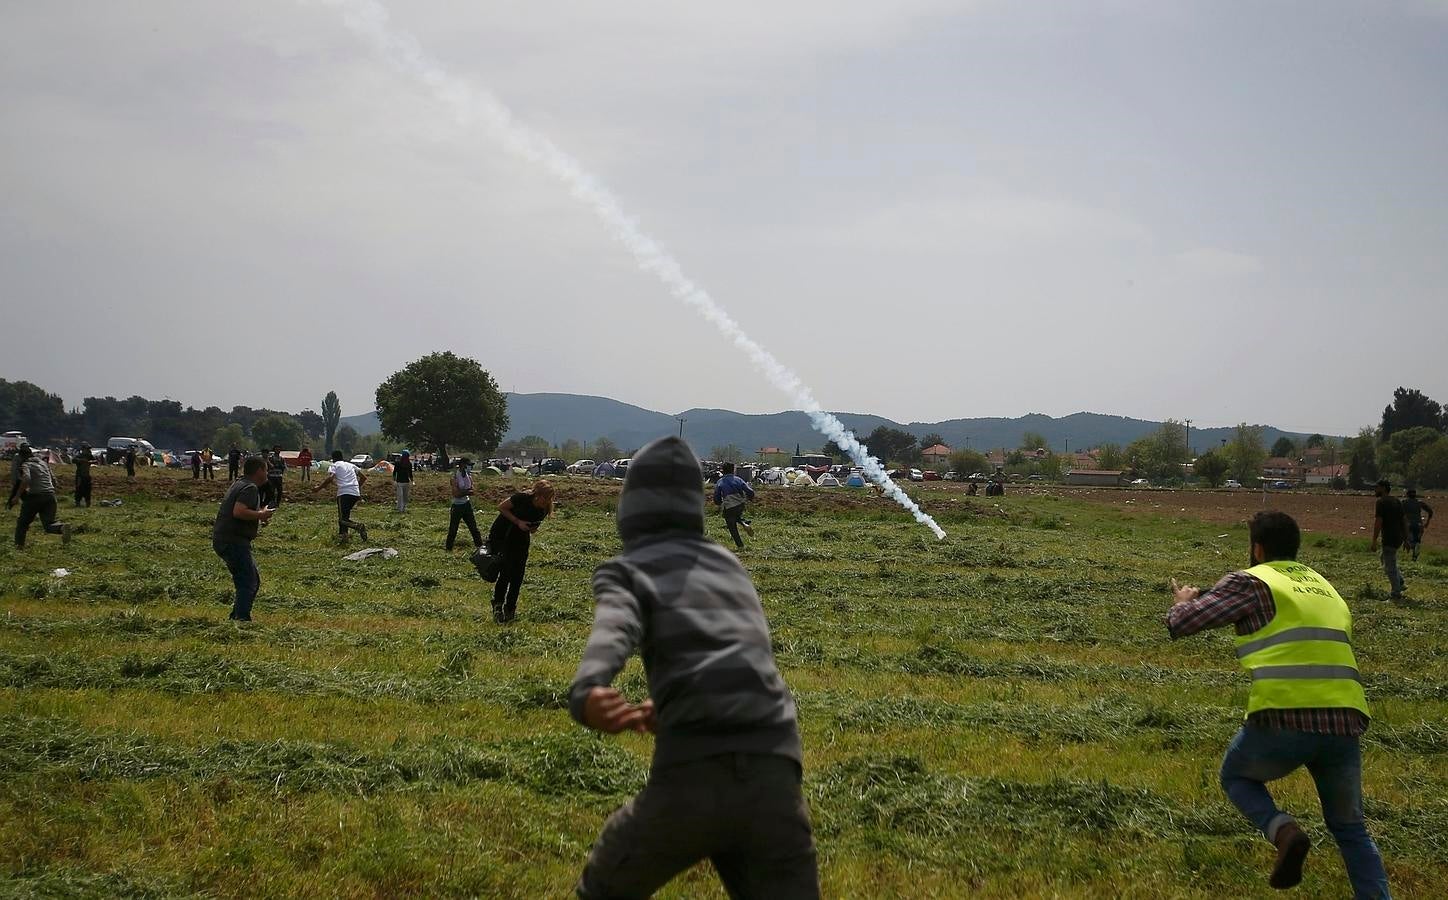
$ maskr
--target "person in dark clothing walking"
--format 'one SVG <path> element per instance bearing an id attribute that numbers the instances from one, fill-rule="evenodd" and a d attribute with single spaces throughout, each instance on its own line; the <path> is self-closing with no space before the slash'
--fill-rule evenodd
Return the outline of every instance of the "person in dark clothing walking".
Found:
<path id="1" fill-rule="evenodd" d="M 1418 559 L 1423 534 L 1431 523 L 1434 513 L 1432 507 L 1418 498 L 1416 490 L 1409 488 L 1401 504 L 1405 515 L 1407 527 L 1407 545 L 1411 552 L 1411 558 L 1415 563 Z M 1427 520 L 1423 520 L 1423 512 L 1427 512 Z"/>
<path id="2" fill-rule="evenodd" d="M 213 529 L 213 549 L 224 561 L 233 579 L 236 595 L 229 618 L 238 621 L 251 621 L 251 608 L 260 587 L 259 573 L 252 554 L 251 542 L 257 535 L 259 526 L 270 521 L 275 509 L 262 506 L 260 488 L 267 481 L 266 462 L 260 458 L 250 458 L 245 462 L 244 477 L 232 483 L 220 505 Z"/>
<path id="3" fill-rule="evenodd" d="M 740 525 L 753 537 L 752 525 L 743 517 L 747 502 L 755 498 L 755 493 L 744 480 L 735 474 L 735 464 L 725 462 L 722 466 L 723 475 L 716 485 L 713 497 L 714 503 L 721 508 L 725 524 L 738 548 L 742 549 L 744 545 L 739 533 Z"/>
<path id="4" fill-rule="evenodd" d="M 241 450 L 233 442 L 228 453 L 228 465 L 229 481 L 233 482 L 237 480 L 239 476 L 242 457 Z"/>
<path id="5" fill-rule="evenodd" d="M 190 459 L 193 476 L 193 480 L 200 480 L 201 476 L 201 460 L 199 451 L 190 451 Z"/>
<path id="6" fill-rule="evenodd" d="M 501 623 L 512 622 L 516 617 L 516 608 L 529 554 L 532 534 L 552 511 L 554 502 L 554 487 L 546 480 L 538 480 L 529 493 L 516 493 L 498 505 L 499 513 L 490 529 L 488 542 L 493 554 L 501 554 L 502 562 L 494 590 L 493 607 L 495 621 Z"/>
<path id="7" fill-rule="evenodd" d="M 396 501 L 396 511 L 406 513 L 414 472 L 413 464 L 408 450 L 402 450 L 398 461 L 394 466 L 392 475 L 395 487 Z M 471 525 L 471 529 L 476 535 L 477 531 L 475 521 Z M 455 536 L 456 530 L 455 525 L 450 529 Z"/>
<path id="8" fill-rule="evenodd" d="M 135 478 L 137 455 L 137 447 L 133 443 L 126 451 L 124 458 L 128 482 L 134 482 Z"/>
<path id="9" fill-rule="evenodd" d="M 23 445 L 17 452 L 21 465 L 18 487 L 20 499 L 20 512 L 16 522 L 14 540 L 17 549 L 23 548 L 28 529 L 37 516 L 41 519 L 45 532 L 60 535 L 63 543 L 70 543 L 70 527 L 56 521 L 57 511 L 53 476 L 46 462 L 34 455 L 31 447 Z"/>
<path id="10" fill-rule="evenodd" d="M 472 500 L 474 486 L 470 471 L 470 460 L 466 457 L 461 457 L 456 460 L 456 470 L 449 480 L 451 496 L 449 525 L 445 548 L 449 551 L 453 550 L 460 522 L 466 524 L 476 547 L 482 546 L 483 540 L 477 525 Z M 400 506 L 404 503 L 401 490 L 398 494 Z"/>
<path id="11" fill-rule="evenodd" d="M 616 513 L 624 553 L 601 564 L 593 574 L 596 617 L 569 695 L 570 716 L 585 726 L 610 735 L 628 730 L 655 734 L 652 766 L 644 789 L 610 816 L 590 852 L 576 890 L 580 898 L 647 897 L 699 861 L 709 859 L 732 898 L 819 898 L 817 859 L 808 810 L 801 788 L 802 754 L 795 704 L 774 660 L 768 626 L 757 591 L 735 555 L 704 535 L 704 506 L 697 459 L 684 441 L 669 436 L 649 444 L 631 459 Z M 633 705 L 611 684 L 636 650 L 643 661 L 650 698 Z"/>
<path id="12" fill-rule="evenodd" d="M 1402 504 L 1398 499 L 1391 496 L 1391 483 L 1385 479 L 1378 481 L 1375 490 L 1376 501 L 1371 550 L 1377 553 L 1380 536 L 1382 541 L 1381 560 L 1390 584 L 1390 600 L 1400 599 L 1406 587 L 1397 562 L 1397 554 L 1407 537 L 1407 524 Z"/>
<path id="13" fill-rule="evenodd" d="M 93 461 L 91 448 L 83 443 L 74 459 L 75 472 L 74 505 L 79 508 L 84 500 L 85 507 L 89 508 L 91 504 L 92 492 L 92 483 L 91 468 Z"/>
<path id="14" fill-rule="evenodd" d="M 273 447 L 266 460 L 268 493 L 266 498 L 266 505 L 276 508 L 282 503 L 286 463 L 281 454 L 281 447 L 278 445 Z"/>

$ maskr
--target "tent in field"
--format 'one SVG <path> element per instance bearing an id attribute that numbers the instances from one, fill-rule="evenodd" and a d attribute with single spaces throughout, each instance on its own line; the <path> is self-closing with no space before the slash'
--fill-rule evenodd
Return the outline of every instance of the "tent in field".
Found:
<path id="1" fill-rule="evenodd" d="M 846 487 L 857 488 L 862 488 L 866 486 L 866 482 L 862 474 L 857 472 L 849 475 L 844 483 Z"/>
<path id="2" fill-rule="evenodd" d="M 498 467 L 489 465 L 483 468 L 480 474 L 495 476 L 501 476 L 503 473 Z"/>
<path id="3" fill-rule="evenodd" d="M 840 486 L 840 481 L 832 474 L 826 473 L 821 475 L 816 483 L 817 486 L 824 487 L 836 487 Z"/>
<path id="4" fill-rule="evenodd" d="M 385 474 L 391 474 L 394 470 L 394 465 L 386 460 L 380 460 L 372 467 L 372 471 Z"/>
<path id="5" fill-rule="evenodd" d="M 803 470 L 797 470 L 788 484 L 795 487 L 806 487 L 815 486 L 815 482 L 808 472 Z"/>

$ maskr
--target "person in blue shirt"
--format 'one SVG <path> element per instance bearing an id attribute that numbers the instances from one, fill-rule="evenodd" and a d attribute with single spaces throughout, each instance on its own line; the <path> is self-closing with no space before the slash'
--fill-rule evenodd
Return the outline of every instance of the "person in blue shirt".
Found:
<path id="1" fill-rule="evenodd" d="M 742 525 L 746 532 L 753 536 L 752 526 L 744 517 L 745 508 L 748 501 L 754 499 L 755 493 L 744 480 L 735 474 L 735 467 L 733 463 L 724 463 L 721 468 L 723 474 L 716 486 L 713 499 L 716 505 L 721 507 L 725 523 L 738 548 L 742 549 L 744 544 L 738 529 Z"/>

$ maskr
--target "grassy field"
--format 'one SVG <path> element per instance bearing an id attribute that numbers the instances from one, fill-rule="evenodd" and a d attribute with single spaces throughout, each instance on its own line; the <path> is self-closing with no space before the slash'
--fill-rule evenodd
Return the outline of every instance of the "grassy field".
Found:
<path id="1" fill-rule="evenodd" d="M 263 583 L 250 627 L 226 622 L 231 582 L 208 544 L 220 484 L 201 485 L 150 471 L 121 507 L 61 512 L 80 529 L 71 546 L 33 531 L 26 552 L 0 551 L 0 896 L 566 896 L 606 814 L 642 783 L 651 744 L 644 736 L 601 739 L 575 726 L 561 707 L 591 619 L 590 570 L 618 548 L 611 512 L 617 488 L 562 481 L 558 514 L 538 533 L 516 625 L 492 624 L 486 585 L 442 546 L 447 518 L 440 479 L 422 483 L 406 516 L 393 512 L 380 487 L 356 514 L 398 558 L 344 563 L 329 503 L 288 503 L 255 545 Z M 939 543 L 890 503 L 821 492 L 771 491 L 757 507 L 755 540 L 740 556 L 759 586 L 782 670 L 800 705 L 807 778 L 826 896 L 1264 896 L 1270 849 L 1222 798 L 1215 773 L 1246 693 L 1226 633 L 1170 643 L 1161 624 L 1171 575 L 1204 585 L 1245 560 L 1245 529 L 1154 510 L 1056 495 L 967 498 L 934 486 L 928 504 L 951 535 Z M 1309 533 L 1301 557 L 1332 580 L 1355 611 L 1359 658 L 1377 718 L 1365 741 L 1366 808 L 1398 896 L 1448 897 L 1448 554 L 1433 550 L 1405 566 L 1411 601 L 1383 603 L 1385 581 L 1361 537 Z M 1342 864 L 1321 823 L 1308 778 L 1301 772 L 1281 783 L 1280 800 L 1303 818 L 1316 843 L 1301 896 L 1346 896 Z M 673 883 L 663 897 L 723 896 L 702 867 Z M 622 685 L 640 699 L 643 677 L 635 660 Z M 114 479 L 97 483 L 97 498 L 116 492 Z M 487 484 L 492 503 L 509 488 Z"/>

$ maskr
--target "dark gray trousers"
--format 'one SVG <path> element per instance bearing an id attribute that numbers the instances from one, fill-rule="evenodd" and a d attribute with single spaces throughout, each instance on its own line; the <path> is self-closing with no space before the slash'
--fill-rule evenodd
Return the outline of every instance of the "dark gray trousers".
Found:
<path id="1" fill-rule="evenodd" d="M 642 792 L 610 816 L 592 850 L 577 888 L 579 898 L 645 898 L 700 860 L 711 860 L 730 898 L 819 898 L 816 853 L 807 809 L 801 790 L 799 765 L 791 759 L 773 755 L 726 753 L 654 771 Z"/>

